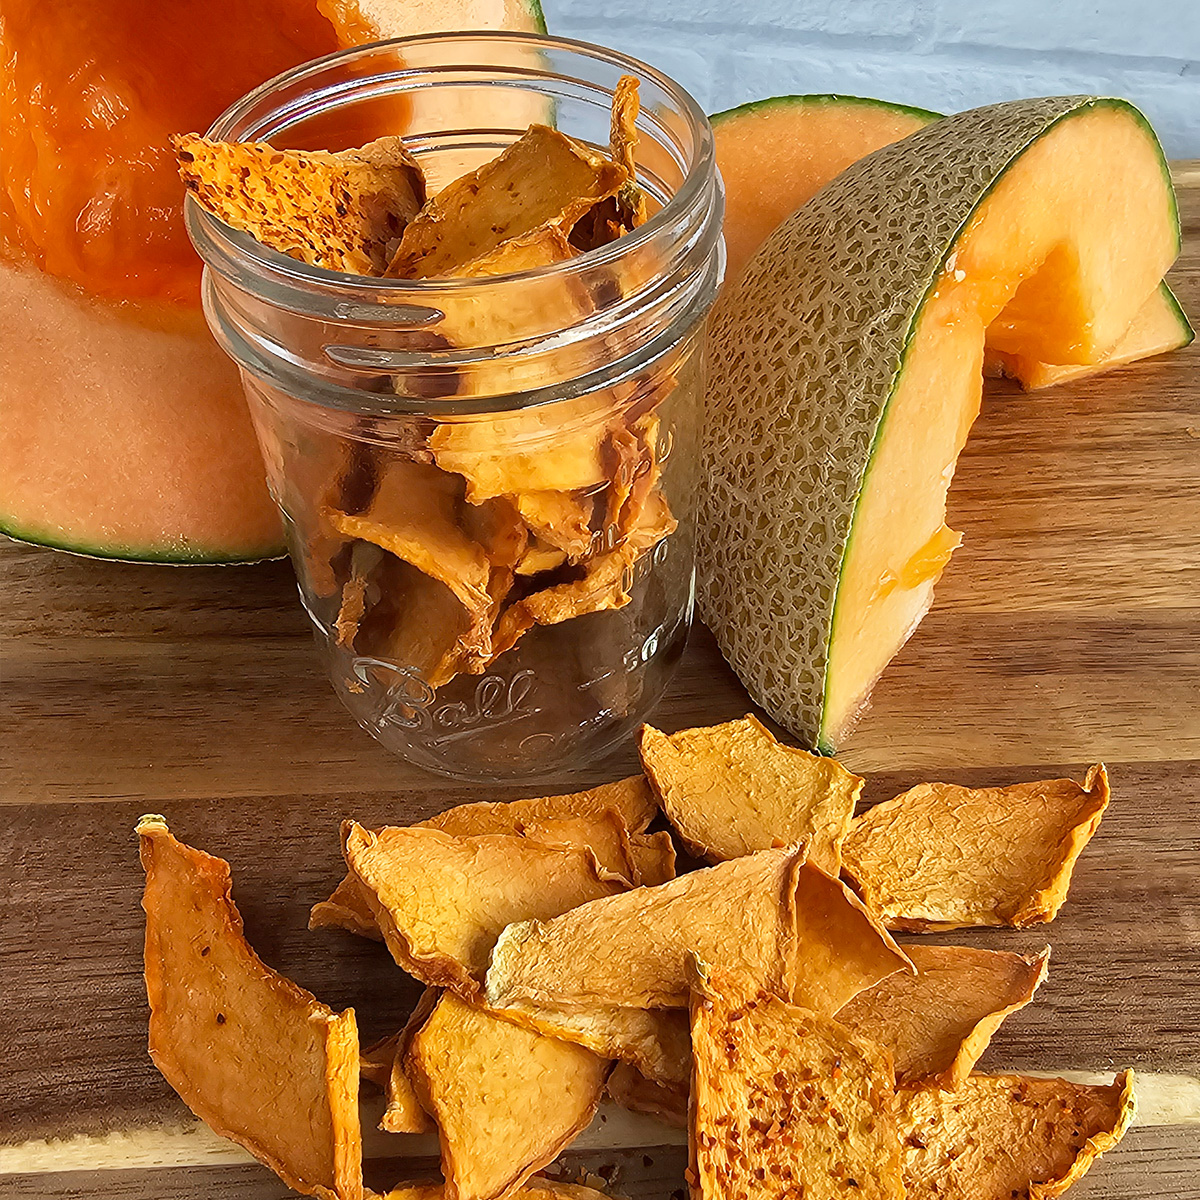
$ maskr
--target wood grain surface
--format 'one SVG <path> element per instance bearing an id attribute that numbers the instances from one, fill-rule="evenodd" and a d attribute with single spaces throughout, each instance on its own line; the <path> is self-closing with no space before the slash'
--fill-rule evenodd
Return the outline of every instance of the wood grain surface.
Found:
<path id="1" fill-rule="evenodd" d="M 164 568 L 93 562 L 8 542 L 0 546 L 3 772 L 0 793 L 0 1144 L 186 1120 L 185 1109 L 147 1061 L 140 956 L 142 882 L 131 828 L 142 811 L 164 811 L 180 836 L 230 860 L 248 935 L 265 959 L 336 1007 L 355 1004 L 366 1037 L 393 1030 L 415 995 L 377 944 L 306 928 L 307 909 L 339 878 L 338 821 L 408 822 L 480 795 L 480 789 L 431 777 L 388 756 L 340 708 L 321 672 L 286 562 L 243 568 Z M 1022 950 L 1053 944 L 1050 978 L 1034 1003 L 1006 1022 L 981 1065 L 985 1069 L 1134 1068 L 1200 1075 L 1200 346 L 1103 377 L 1029 396 L 992 384 L 951 490 L 949 523 L 966 534 L 929 615 L 885 676 L 842 759 L 868 776 L 868 802 L 926 778 L 989 784 L 1078 772 L 1103 758 L 1113 777 L 1114 803 L 1080 864 L 1069 902 L 1053 925 L 1023 932 L 969 931 L 941 939 Z M 268 1200 L 288 1193 L 264 1168 L 234 1165 L 0 1176 L 0 1197 Z M 1200 1125 L 1137 1129 L 1090 1174 L 1075 1196 L 1200 1200 Z M 704 630 L 698 630 L 655 720 L 667 730 L 739 716 L 751 706 Z M 604 1170 L 627 1196 L 668 1198 L 682 1187 L 683 1152 L 665 1149 L 566 1155 L 569 1170 Z M 1178 169 L 1186 250 L 1170 279 L 1189 313 L 1200 317 L 1200 166 Z M 602 765 L 562 778 L 562 791 L 632 772 L 636 759 L 629 745 Z M 375 1162 L 370 1170 L 397 1178 L 407 1166 Z M 520 789 L 496 789 L 488 797 L 514 798 Z"/>

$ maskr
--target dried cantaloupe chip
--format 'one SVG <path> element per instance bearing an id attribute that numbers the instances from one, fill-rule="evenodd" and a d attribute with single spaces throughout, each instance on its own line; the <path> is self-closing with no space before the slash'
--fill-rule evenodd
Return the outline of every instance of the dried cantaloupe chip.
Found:
<path id="1" fill-rule="evenodd" d="M 638 881 L 630 835 L 618 811 L 610 809 L 600 814 L 563 817 L 534 817 L 523 823 L 520 829 L 521 835 L 547 845 L 589 849 L 597 859 L 602 874 L 625 881 L 630 886 L 635 886 Z"/>
<path id="2" fill-rule="evenodd" d="M 352 647 L 358 655 L 378 659 L 418 675 L 432 690 L 442 686 L 477 659 L 480 652 L 471 647 L 485 640 L 485 630 L 491 619 L 490 610 L 481 618 L 470 613 L 449 587 L 407 562 L 388 553 L 377 570 L 379 598 L 367 611 L 360 623 Z M 498 571 L 488 570 L 489 590 Z M 414 690 L 420 692 L 420 683 L 413 681 Z"/>
<path id="3" fill-rule="evenodd" d="M 526 233 L 502 242 L 486 253 L 461 264 L 447 273 L 453 278 L 491 277 L 533 270 L 571 259 L 576 253 L 558 225 L 544 225 Z"/>
<path id="4" fill-rule="evenodd" d="M 611 1200 L 605 1194 L 583 1185 L 564 1183 L 536 1176 L 531 1178 L 520 1188 L 509 1193 L 509 1200 Z M 381 1200 L 446 1200 L 447 1194 L 444 1184 L 435 1182 L 401 1183 L 388 1192 Z"/>
<path id="5" fill-rule="evenodd" d="M 525 134 L 496 158 L 444 188 L 407 225 L 387 274 L 394 277 L 420 279 L 448 276 L 458 268 L 491 253 L 504 242 L 546 227 L 566 233 L 595 202 L 615 193 L 627 177 L 623 168 L 582 144 L 545 125 L 532 124 Z"/>
<path id="6" fill-rule="evenodd" d="M 632 838 L 638 838 L 658 812 L 645 777 L 638 775 L 574 793 L 504 802 L 483 801 L 452 807 L 417 826 L 435 828 L 455 836 L 472 836 L 494 833 L 519 834 L 530 822 L 577 816 L 599 816 L 611 809 L 621 817 Z M 381 938 L 370 903 L 354 875 L 347 875 L 328 899 L 312 907 L 309 928 L 336 927 L 368 937 Z M 645 858 L 636 869 L 660 870 L 667 853 L 660 840 L 654 840 L 646 851 L 634 850 L 635 861 L 644 854 Z M 673 876 L 674 857 L 672 850 L 670 861 Z"/>
<path id="7" fill-rule="evenodd" d="M 837 1015 L 839 1020 L 890 1051 L 899 1083 L 927 1082 L 953 1089 L 968 1076 L 1003 1019 L 1029 1002 L 1046 975 L 1049 949 L 1032 958 L 1008 952 L 961 947 L 908 945 L 904 948 L 916 968 L 917 974 L 897 973 L 855 996 Z"/>
<path id="8" fill-rule="evenodd" d="M 619 609 L 629 603 L 633 554 L 624 548 L 596 557 L 581 565 L 579 578 L 554 584 L 512 603 L 501 612 L 492 635 L 492 655 L 497 658 L 512 648 L 534 625 L 554 625 L 589 613 Z"/>
<path id="9" fill-rule="evenodd" d="M 702 977 L 692 1004 L 693 1075 L 691 1092 L 690 1179 L 693 1200 L 772 1200 L 793 1194 L 811 1200 L 841 1200 L 847 1196 L 902 1200 L 904 1193 L 891 1064 L 887 1052 L 833 1019 L 766 994 L 747 998 L 717 975 Z"/>
<path id="10" fill-rule="evenodd" d="M 543 1036 L 490 1015 L 446 993 L 413 1039 L 404 1064 L 424 1108 L 434 1117 L 438 1129 L 448 1200 L 494 1200 L 524 1182 L 532 1173 L 553 1160 L 591 1121 L 602 1094 L 609 1063 L 582 1047 Z"/>
<path id="11" fill-rule="evenodd" d="M 477 504 L 492 497 L 537 492 L 576 492 L 599 487 L 607 481 L 601 448 L 612 412 L 609 396 L 587 396 L 543 404 L 486 418 L 475 417 L 440 423 L 427 439 L 437 464 L 444 470 L 461 474 L 466 480 L 466 499 Z"/>
<path id="12" fill-rule="evenodd" d="M 281 150 L 265 143 L 220 143 L 190 133 L 173 138 L 181 178 L 190 193 L 207 209 L 230 226 L 247 232 L 266 246 L 316 266 L 357 274 L 381 276 L 407 225 L 426 201 L 422 171 L 398 137 L 386 137 L 356 150 L 340 152 Z"/>
<path id="13" fill-rule="evenodd" d="M 360 1077 L 382 1089 L 386 1088 L 401 1035 L 397 1032 L 373 1043 L 368 1047 L 360 1049 L 359 1063 Z"/>
<path id="14" fill-rule="evenodd" d="M 653 834 L 630 834 L 630 846 L 635 872 L 635 883 L 640 886 L 657 886 L 676 878 L 676 853 L 670 834 L 664 830 Z"/>
<path id="15" fill-rule="evenodd" d="M 394 1051 L 389 1067 L 386 1083 L 387 1106 L 380 1122 L 380 1129 L 395 1133 L 419 1133 L 427 1131 L 432 1126 L 406 1070 L 406 1057 L 414 1037 L 433 1013 L 441 994 L 438 989 L 426 987 L 404 1026 L 395 1037 Z"/>
<path id="16" fill-rule="evenodd" d="M 897 1096 L 905 1181 L 909 1200 L 1007 1200 L 1014 1195 L 1032 1200 L 1052 1200 L 1081 1178 L 1097 1156 L 1118 1143 L 1134 1117 L 1133 1073 L 1125 1071 L 1108 1086 L 1084 1086 L 1057 1079 L 972 1075 L 951 1093 L 935 1086 L 900 1089 Z"/>
<path id="17" fill-rule="evenodd" d="M 531 537 L 526 550 L 516 568 L 516 574 L 527 576 L 556 569 L 567 562 L 567 554 L 559 548 L 547 545 L 535 537 Z"/>
<path id="18" fill-rule="evenodd" d="M 843 846 L 843 864 L 869 905 L 891 929 L 917 932 L 983 925 L 1025 926 L 1051 920 L 1065 899 L 1076 860 L 1098 826 L 1110 798 L 1107 774 L 1102 764 L 1091 768 L 1082 784 L 1064 779 L 980 789 L 937 783 L 923 784 L 858 816 Z"/>
<path id="19" fill-rule="evenodd" d="M 229 864 L 176 841 L 160 816 L 145 816 L 137 824 L 146 883 L 142 906 L 146 912 L 145 977 L 150 1010 L 149 1050 L 156 1066 L 193 1112 L 219 1134 L 238 1142 L 294 1189 L 327 1200 L 362 1200 L 361 1143 L 358 1108 L 359 1048 L 354 1010 L 338 1014 L 261 961 L 244 938 L 241 917 L 231 898 Z"/>
<path id="20" fill-rule="evenodd" d="M 842 885 L 805 861 L 802 847 L 764 851 L 689 874 L 655 888 L 642 888 L 583 905 L 549 921 L 527 920 L 506 928 L 495 945 L 486 981 L 487 1001 L 494 1006 L 529 1005 L 572 1012 L 596 1005 L 651 1008 L 687 1006 L 686 962 L 692 951 L 762 988 L 832 1014 L 859 991 L 898 969 L 911 968 L 903 954 Z"/>
<path id="21" fill-rule="evenodd" d="M 607 1094 L 614 1102 L 626 1109 L 655 1117 L 670 1125 L 680 1128 L 687 1127 L 689 1089 L 686 1084 L 669 1086 L 649 1079 L 628 1062 L 618 1062 L 607 1081 Z"/>
<path id="22" fill-rule="evenodd" d="M 399 965 L 430 986 L 446 986 L 468 996 L 476 993 L 497 935 L 510 921 L 557 915 L 584 902 L 624 890 L 624 884 L 601 876 L 594 854 L 585 849 L 564 849 L 509 835 L 484 835 L 459 839 L 431 827 L 387 828 L 372 833 L 351 820 L 343 826 L 346 863 L 364 889 L 385 942 Z"/>
<path id="23" fill-rule="evenodd" d="M 691 1056 L 686 1011 L 682 1009 L 648 1009 L 600 1004 L 589 1004 L 561 1008 L 516 1002 L 500 1006 L 487 1006 L 489 1011 L 528 1029 L 583 1046 L 604 1058 L 627 1062 L 650 1080 L 668 1087 L 685 1087 L 689 1076 Z"/>
<path id="24" fill-rule="evenodd" d="M 335 642 L 340 648 L 352 648 L 361 622 L 366 610 L 366 593 L 372 574 L 376 571 L 383 556 L 379 547 L 367 542 L 353 542 L 350 554 L 349 575 L 342 589 L 342 597 L 335 623 Z"/>
<path id="25" fill-rule="evenodd" d="M 518 493 L 514 500 L 523 520 L 531 533 L 543 544 L 563 551 L 568 561 L 575 562 L 586 556 L 592 548 L 594 539 L 591 523 L 595 507 L 593 496 L 586 492 L 535 491 Z"/>
<path id="26" fill-rule="evenodd" d="M 644 832 L 658 811 L 644 775 L 637 775 L 573 793 L 504 802 L 479 802 L 453 807 L 429 819 L 424 824 L 458 836 L 488 833 L 517 833 L 531 821 L 577 816 L 599 816 L 610 809 L 618 812 L 631 835 Z"/>
<path id="27" fill-rule="evenodd" d="M 493 567 L 517 568 L 526 555 L 529 539 L 526 525 L 516 504 L 510 497 L 494 497 L 477 505 L 465 504 L 462 509 L 462 526 L 468 536 L 482 547 Z"/>
<path id="28" fill-rule="evenodd" d="M 571 233 L 571 242 L 583 251 L 607 244 L 644 222 L 646 218 L 646 197 L 636 183 L 636 166 L 634 154 L 638 141 L 636 122 L 639 111 L 639 82 L 635 76 L 625 75 L 620 78 L 614 91 L 610 129 L 610 150 L 613 160 L 624 168 L 627 178 L 616 195 L 597 204 L 577 222 Z"/>
<path id="29" fill-rule="evenodd" d="M 422 463 L 395 458 L 386 465 L 367 511 L 356 515 L 335 512 L 330 515 L 331 524 L 344 535 L 376 544 L 451 589 L 473 620 L 463 640 L 469 648 L 487 651 L 491 597 L 489 589 L 492 567 L 483 548 L 465 533 L 459 518 L 464 486 L 458 477 Z"/>
<path id="30" fill-rule="evenodd" d="M 715 726 L 683 730 L 669 736 L 646 724 L 638 735 L 642 764 L 669 819 L 695 853 L 712 861 L 722 861 L 773 846 L 807 842 L 809 860 L 836 875 L 840 866 L 840 847 L 850 825 L 863 780 L 833 760 L 779 743 L 757 718 L 751 715 Z"/>

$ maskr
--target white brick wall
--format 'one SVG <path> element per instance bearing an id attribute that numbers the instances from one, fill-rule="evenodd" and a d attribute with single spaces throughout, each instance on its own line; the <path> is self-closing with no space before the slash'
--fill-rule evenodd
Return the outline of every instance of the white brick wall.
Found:
<path id="1" fill-rule="evenodd" d="M 542 0 L 550 32 L 608 44 L 659 67 L 688 87 L 709 113 L 762 97 L 795 92 L 837 92 L 874 96 L 948 112 L 1018 96 L 1092 92 L 1125 96 L 1139 105 L 1154 124 L 1170 157 L 1200 157 L 1200 0 L 740 0 Z"/>

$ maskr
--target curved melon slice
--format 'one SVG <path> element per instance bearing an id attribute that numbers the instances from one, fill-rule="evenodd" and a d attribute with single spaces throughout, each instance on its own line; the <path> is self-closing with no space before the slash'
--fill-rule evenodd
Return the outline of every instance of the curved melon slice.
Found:
<path id="1" fill-rule="evenodd" d="M 198 311 L 151 301 L 124 304 L 99 300 L 12 257 L 11 247 L 0 245 L 0 364 L 0 534 L 98 557 L 178 563 L 250 561 L 285 553 L 280 518 L 267 492 L 262 461 L 235 368 L 215 346 Z M 546 32 L 538 0 L 317 0 L 317 7 L 332 26 L 331 38 L 346 47 L 386 38 L 457 29 Z M 192 54 L 203 54 L 202 38 L 189 47 Z"/>
<path id="2" fill-rule="evenodd" d="M 984 333 L 1003 351 L 1047 362 L 1094 364 L 1114 349 L 1179 252 L 1179 224 L 1169 177 L 1157 140 L 1138 111 L 1124 101 L 1057 97 L 995 105 L 938 121 L 850 167 L 775 231 L 715 310 L 711 335 L 712 377 L 705 452 L 708 488 L 701 548 L 701 609 L 725 654 L 757 701 L 806 743 L 829 751 L 848 730 L 876 679 L 927 611 L 935 582 L 959 539 L 944 523 L 946 495 L 957 458 L 980 406 Z"/>
<path id="3" fill-rule="evenodd" d="M 725 186 L 726 205 L 724 231 L 727 255 L 726 282 L 732 283 L 774 229 L 834 177 L 867 154 L 904 137 L 940 118 L 939 113 L 868 98 L 823 94 L 777 96 L 714 114 L 710 119 L 713 128 L 717 163 Z"/>
<path id="4" fill-rule="evenodd" d="M 1189 345 L 1194 340 L 1195 334 L 1176 297 L 1164 281 L 1139 310 L 1129 328 L 1110 354 L 1098 363 L 1058 365 L 1040 362 L 1020 355 L 986 348 L 984 374 L 990 377 L 1002 376 L 1016 380 L 1028 391 L 1043 389 L 1060 383 L 1074 381 Z"/>

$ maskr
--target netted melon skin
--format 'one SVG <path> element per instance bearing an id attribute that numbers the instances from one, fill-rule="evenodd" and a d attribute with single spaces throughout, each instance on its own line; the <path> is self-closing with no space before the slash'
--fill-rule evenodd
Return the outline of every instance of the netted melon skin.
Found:
<path id="1" fill-rule="evenodd" d="M 833 750 L 822 724 L 829 639 L 839 578 L 857 504 L 888 401 L 895 390 L 922 306 L 966 222 L 1015 158 L 1061 119 L 1100 104 L 1129 105 L 1096 97 L 1068 95 L 997 104 L 947 117 L 865 157 L 836 178 L 775 231 L 715 308 L 710 324 L 710 379 L 704 445 L 705 494 L 699 550 L 699 609 L 725 656 L 756 702 L 808 746 Z"/>

